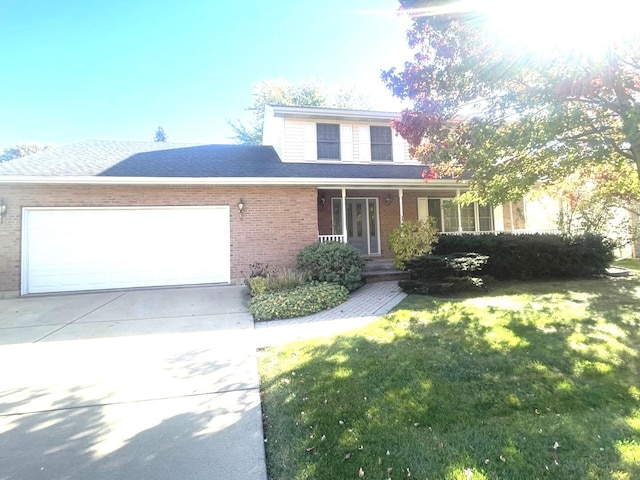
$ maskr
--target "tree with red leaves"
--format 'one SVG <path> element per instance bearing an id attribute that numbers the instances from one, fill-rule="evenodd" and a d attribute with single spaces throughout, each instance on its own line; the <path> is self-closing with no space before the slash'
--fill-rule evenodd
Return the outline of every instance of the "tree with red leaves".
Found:
<path id="1" fill-rule="evenodd" d="M 470 189 L 461 200 L 498 204 L 521 197 L 535 185 L 551 185 L 561 181 L 585 165 L 606 165 L 623 175 L 631 171 L 640 179 L 640 43 L 639 39 L 611 40 L 599 55 L 586 55 L 578 49 L 557 51 L 543 56 L 525 48 L 516 50 L 497 39 L 486 26 L 486 13 L 477 9 L 460 10 L 453 7 L 466 2 L 400 0 L 402 11 L 412 16 L 413 24 L 407 39 L 414 56 L 400 69 L 393 68 L 383 73 L 383 79 L 396 96 L 413 101 L 413 108 L 404 111 L 394 127 L 409 142 L 411 154 L 429 166 L 428 175 L 470 176 Z M 640 201 L 640 191 L 631 196 L 632 202 Z M 541 27 L 539 36 L 550 34 Z"/>

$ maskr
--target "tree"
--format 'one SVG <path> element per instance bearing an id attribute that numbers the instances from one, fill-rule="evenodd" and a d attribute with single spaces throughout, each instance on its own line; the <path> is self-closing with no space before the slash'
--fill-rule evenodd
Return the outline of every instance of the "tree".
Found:
<path id="1" fill-rule="evenodd" d="M 261 144 L 264 115 L 264 109 L 266 105 L 278 105 L 310 107 L 360 108 L 365 109 L 369 108 L 369 101 L 366 95 L 359 92 L 356 87 L 342 88 L 333 93 L 323 84 L 315 80 L 307 80 L 297 83 L 293 83 L 283 80 L 263 81 L 255 87 L 253 103 L 246 110 L 251 113 L 252 119 L 246 123 L 239 121 L 229 123 L 234 132 L 233 140 L 240 144 Z"/>
<path id="2" fill-rule="evenodd" d="M 165 132 L 162 126 L 158 126 L 157 130 L 156 130 L 154 138 L 154 142 L 166 142 L 168 141 L 168 137 Z"/>
<path id="3" fill-rule="evenodd" d="M 411 154 L 427 164 L 427 178 L 448 174 L 457 177 L 470 176 L 470 190 L 460 200 L 500 203 L 520 197 L 535 185 L 553 185 L 584 166 L 605 165 L 620 173 L 630 171 L 640 179 L 640 43 L 637 38 L 625 39 L 615 38 L 597 53 L 587 54 L 579 48 L 559 48 L 543 56 L 531 49 L 516 50 L 500 40 L 487 26 L 489 13 L 478 10 L 461 11 L 451 2 L 436 1 L 400 0 L 402 10 L 413 14 L 413 27 L 408 33 L 408 42 L 414 54 L 402 70 L 390 69 L 381 76 L 397 97 L 413 100 L 413 108 L 404 111 L 395 127 L 410 145 Z M 640 201 L 640 191 L 629 191 L 631 203 Z M 540 38 L 553 30 L 538 31 Z M 549 19 L 558 13 L 548 12 Z M 573 15 L 581 14 L 577 7 Z M 509 8 L 504 1 L 500 7 Z"/>
<path id="4" fill-rule="evenodd" d="M 0 163 L 6 161 L 26 156 L 46 150 L 50 147 L 49 146 L 35 143 L 26 143 L 7 148 L 4 149 L 2 154 L 0 154 Z"/>

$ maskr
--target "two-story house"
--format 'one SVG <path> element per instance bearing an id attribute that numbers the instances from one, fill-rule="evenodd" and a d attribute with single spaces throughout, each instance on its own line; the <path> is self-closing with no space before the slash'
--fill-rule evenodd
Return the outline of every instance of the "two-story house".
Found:
<path id="1" fill-rule="evenodd" d="M 465 183 L 449 179 L 422 180 L 423 166 L 409 158 L 406 142 L 389 127 L 396 113 L 275 106 L 266 108 L 263 146 L 181 144 L 92 140 L 64 146 L 0 164 L 0 291 L 8 295 L 168 285 L 185 285 L 239 282 L 251 273 L 251 265 L 258 262 L 273 268 L 294 266 L 298 250 L 316 241 L 339 240 L 355 245 L 365 256 L 390 258 L 387 236 L 402 221 L 432 217 L 442 232 L 476 232 L 550 228 L 553 220 L 540 205 L 525 201 L 501 206 L 457 205 L 451 200 L 465 189 Z"/>

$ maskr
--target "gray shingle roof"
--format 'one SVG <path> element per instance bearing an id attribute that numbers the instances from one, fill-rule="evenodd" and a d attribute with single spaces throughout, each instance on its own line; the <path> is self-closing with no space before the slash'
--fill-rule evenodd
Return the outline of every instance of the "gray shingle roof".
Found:
<path id="1" fill-rule="evenodd" d="M 170 143 L 91 140 L 52 149 L 29 156 L 0 163 L 0 179 L 4 176 L 73 177 L 138 177 L 161 178 L 294 178 L 413 179 L 419 180 L 424 167 L 420 165 L 318 163 L 283 163 L 271 146 L 174 144 Z"/>

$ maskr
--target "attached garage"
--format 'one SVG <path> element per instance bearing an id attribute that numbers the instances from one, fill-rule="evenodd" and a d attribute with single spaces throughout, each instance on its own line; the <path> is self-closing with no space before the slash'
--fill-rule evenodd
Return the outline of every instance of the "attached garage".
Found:
<path id="1" fill-rule="evenodd" d="M 139 287 L 225 283 L 230 282 L 230 212 L 228 206 L 174 207 L 61 208 L 22 208 L 22 294 Z"/>

